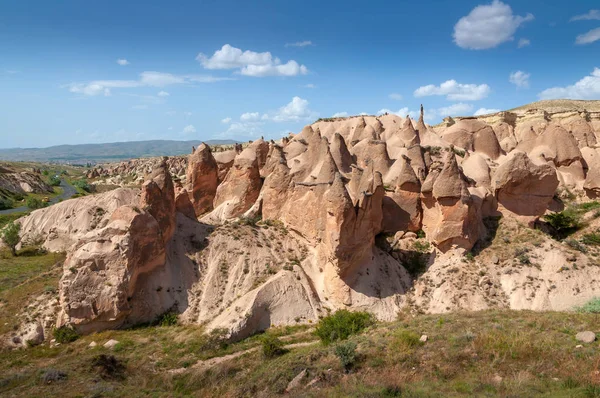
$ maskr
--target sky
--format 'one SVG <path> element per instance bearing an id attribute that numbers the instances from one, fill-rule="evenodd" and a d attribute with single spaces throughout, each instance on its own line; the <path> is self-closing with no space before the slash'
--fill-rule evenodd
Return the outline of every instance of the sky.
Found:
<path id="1" fill-rule="evenodd" d="M 447 115 L 462 116 L 508 109 L 545 98 L 600 99 L 600 5 L 597 0 L 412 1 L 261 1 L 206 0 L 169 2 L 149 0 L 139 1 L 22 0 L 0 2 L 0 148 L 162 139 L 185 140 L 278 138 L 320 118 L 388 112 L 418 117 L 419 104 L 424 104 L 427 123 L 435 124 Z"/>

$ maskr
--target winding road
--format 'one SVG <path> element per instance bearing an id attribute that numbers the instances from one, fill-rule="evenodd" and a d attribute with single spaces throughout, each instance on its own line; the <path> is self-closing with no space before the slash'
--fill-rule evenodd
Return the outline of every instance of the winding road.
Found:
<path id="1" fill-rule="evenodd" d="M 66 180 L 62 179 L 60 185 L 63 190 L 61 194 L 49 200 L 49 205 L 54 204 L 62 200 L 68 199 L 72 197 L 77 192 L 75 188 L 69 183 Z M 30 209 L 26 206 L 21 206 L 21 207 L 10 209 L 0 211 L 0 215 L 4 214 L 8 214 L 26 211 Z"/>

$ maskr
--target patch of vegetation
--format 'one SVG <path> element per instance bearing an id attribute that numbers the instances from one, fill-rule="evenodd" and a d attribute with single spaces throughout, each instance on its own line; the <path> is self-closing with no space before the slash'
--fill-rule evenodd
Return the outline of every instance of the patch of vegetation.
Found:
<path id="1" fill-rule="evenodd" d="M 18 222 L 11 222 L 5 227 L 0 232 L 0 236 L 5 245 L 9 248 L 13 256 L 17 256 L 16 247 L 20 240 L 19 234 L 21 226 Z"/>
<path id="2" fill-rule="evenodd" d="M 350 370 L 355 363 L 357 358 L 357 352 L 356 354 L 357 344 L 352 341 L 347 341 L 345 342 L 341 342 L 337 344 L 334 349 L 334 353 L 339 360 L 342 366 L 346 372 Z"/>
<path id="3" fill-rule="evenodd" d="M 107 380 L 123 380 L 125 377 L 125 372 L 126 368 L 122 361 L 118 359 L 112 355 L 101 354 L 91 359 L 91 368 L 97 372 L 102 379 Z"/>
<path id="4" fill-rule="evenodd" d="M 174 326 L 178 324 L 178 314 L 174 312 L 170 311 L 168 311 L 161 316 L 159 317 L 158 322 L 157 322 L 159 326 L 164 327 L 170 326 Z"/>
<path id="5" fill-rule="evenodd" d="M 283 342 L 277 337 L 270 334 L 265 334 L 261 339 L 262 352 L 265 358 L 271 359 L 283 355 L 288 351 L 284 347 Z"/>
<path id="6" fill-rule="evenodd" d="M 56 186 L 60 186 L 61 182 L 61 178 L 55 175 L 53 176 L 51 176 L 48 180 L 48 185 L 56 187 Z"/>
<path id="7" fill-rule="evenodd" d="M 261 215 L 256 215 L 258 216 L 250 217 L 246 217 L 244 216 L 240 217 L 236 224 L 239 225 L 247 226 L 256 227 L 258 222 L 261 220 Z"/>
<path id="8" fill-rule="evenodd" d="M 67 379 L 67 373 L 64 372 L 60 370 L 54 369 L 48 369 L 44 371 L 43 371 L 40 377 L 41 382 L 45 384 L 50 384 L 62 381 Z"/>
<path id="9" fill-rule="evenodd" d="M 14 202 L 9 198 L 4 198 L 0 197 L 0 210 L 4 210 L 13 208 L 14 204 Z"/>
<path id="10" fill-rule="evenodd" d="M 38 209 L 45 207 L 45 203 L 37 197 L 28 197 L 26 201 L 26 205 L 29 209 L 33 210 Z"/>
<path id="11" fill-rule="evenodd" d="M 79 179 L 81 180 L 76 180 L 71 182 L 73 186 L 77 189 L 80 194 L 91 193 L 92 189 L 89 183 L 84 179 Z"/>
<path id="12" fill-rule="evenodd" d="M 404 258 L 402 264 L 407 271 L 414 279 L 426 271 L 427 267 L 427 260 L 428 254 L 417 251 L 412 251 L 405 253 Z"/>
<path id="13" fill-rule="evenodd" d="M 571 239 L 566 239 L 565 238 L 564 243 L 570 247 L 583 253 L 587 253 L 587 250 L 585 246 L 581 243 L 575 239 L 569 238 Z"/>
<path id="14" fill-rule="evenodd" d="M 53 336 L 56 340 L 56 342 L 63 344 L 70 343 L 76 341 L 80 337 L 78 333 L 73 328 L 66 326 L 62 326 L 53 330 Z"/>
<path id="15" fill-rule="evenodd" d="M 585 313 L 600 314 L 600 297 L 593 299 L 577 309 L 577 311 L 581 313 Z"/>
<path id="16" fill-rule="evenodd" d="M 596 232 L 591 232 L 593 233 L 584 234 L 582 238 L 582 243 L 587 245 L 596 246 L 600 246 L 600 233 Z"/>
<path id="17" fill-rule="evenodd" d="M 326 316 L 320 320 L 316 328 L 315 333 L 320 339 L 323 344 L 327 345 L 339 340 L 346 340 L 349 336 L 360 333 L 366 328 L 374 324 L 375 320 L 372 314 L 365 312 L 351 312 L 347 310 L 337 310 L 334 314 Z"/>
<path id="18" fill-rule="evenodd" d="M 421 229 L 416 232 L 416 234 L 418 239 L 424 239 L 426 237 L 426 233 Z"/>
<path id="19" fill-rule="evenodd" d="M 420 341 L 420 336 L 416 333 L 409 330 L 401 329 L 396 331 L 393 335 L 392 342 L 392 347 L 397 350 L 401 350 L 410 349 L 417 346 L 423 345 L 424 343 Z"/>

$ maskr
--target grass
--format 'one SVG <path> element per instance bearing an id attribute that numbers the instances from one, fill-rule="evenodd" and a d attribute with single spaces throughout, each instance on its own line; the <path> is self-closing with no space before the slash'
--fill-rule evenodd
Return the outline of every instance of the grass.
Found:
<path id="1" fill-rule="evenodd" d="M 202 328 L 193 326 L 151 327 L 98 333 L 58 347 L 38 346 L 26 350 L 6 351 L 0 357 L 0 395 L 66 397 L 100 395 L 108 397 L 127 396 L 139 397 L 208 396 L 238 397 L 275 396 L 283 393 L 288 383 L 305 368 L 308 374 L 302 385 L 313 379 L 317 380 L 313 387 L 301 387 L 293 396 L 361 397 L 410 396 L 422 397 L 499 396 L 595 397 L 600 390 L 598 376 L 600 357 L 596 344 L 576 349 L 575 334 L 581 330 L 599 331 L 600 315 L 585 313 L 546 313 L 526 311 L 490 311 L 486 312 L 415 316 L 388 323 L 378 323 L 361 334 L 352 336 L 343 350 L 317 344 L 291 349 L 285 354 L 265 360 L 261 350 L 256 350 L 207 370 L 197 370 L 192 365 L 201 359 L 261 346 L 262 336 L 257 336 L 210 352 L 201 350 Z M 53 369 L 67 376 L 52 384 L 39 383 L 43 369 Z M 123 348 L 114 352 L 100 346 L 111 338 L 120 341 Z M 282 340 L 298 329 L 276 329 Z M 424 344 L 417 337 L 427 333 L 430 339 Z M 171 374 L 169 369 L 184 369 L 183 373 Z M 100 345 L 93 349 L 87 347 L 92 340 Z"/>
<path id="2" fill-rule="evenodd" d="M 1 229 L 6 225 L 16 220 L 21 217 L 25 216 L 30 212 L 26 211 L 25 212 L 21 212 L 8 214 L 1 214 L 0 217 L 0 229 Z"/>

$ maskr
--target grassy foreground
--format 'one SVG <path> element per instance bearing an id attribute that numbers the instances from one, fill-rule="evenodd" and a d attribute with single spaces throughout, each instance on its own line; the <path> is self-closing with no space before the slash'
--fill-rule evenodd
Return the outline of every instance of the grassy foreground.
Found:
<path id="1" fill-rule="evenodd" d="M 323 345 L 310 325 L 271 329 L 268 336 L 277 336 L 286 347 L 267 359 L 263 354 L 261 343 L 267 339 L 259 335 L 234 344 L 226 344 L 218 334 L 205 335 L 201 326 L 144 326 L 128 330 L 110 331 L 84 336 L 73 342 L 59 345 L 47 343 L 29 349 L 0 351 L 0 397 L 184 397 L 270 397 L 284 394 L 291 380 L 305 370 L 305 375 L 288 395 L 304 397 L 538 397 L 569 397 L 600 398 L 600 345 L 598 341 L 579 347 L 574 335 L 581 331 L 590 330 L 600 334 L 600 314 L 517 311 L 486 311 L 488 312 L 413 316 L 401 314 L 396 322 L 374 324 L 348 338 L 349 343 Z M 0 253 L 0 335 L 8 332 L 18 324 L 17 316 L 30 299 L 41 294 L 55 296 L 64 256 L 53 254 L 13 257 Z M 341 363 L 339 346 L 356 346 L 356 351 L 346 355 L 346 364 Z M 112 349 L 102 347 L 110 338 L 120 342 Z M 429 336 L 426 342 L 418 341 L 422 334 Z"/>

